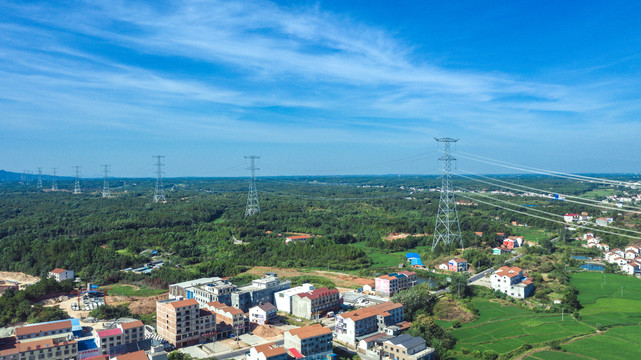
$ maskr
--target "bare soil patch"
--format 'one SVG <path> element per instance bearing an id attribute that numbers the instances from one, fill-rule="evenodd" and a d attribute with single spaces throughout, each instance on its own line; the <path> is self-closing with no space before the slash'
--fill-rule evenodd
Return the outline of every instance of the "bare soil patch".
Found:
<path id="1" fill-rule="evenodd" d="M 258 325 L 254 330 L 253 328 L 252 333 L 267 340 L 275 338 L 282 337 L 284 333 L 284 330 L 275 327 L 271 325 Z"/>
<path id="2" fill-rule="evenodd" d="M 115 296 L 106 296 L 105 301 L 106 305 L 115 306 L 123 304 L 128 304 L 128 307 L 131 313 L 138 315 L 155 313 L 156 309 L 156 302 L 160 300 L 164 300 L 168 298 L 168 294 L 162 294 L 157 296 L 147 297 L 137 297 Z"/>
<path id="3" fill-rule="evenodd" d="M 363 278 L 348 274 L 333 272 L 316 270 L 303 272 L 299 270 L 257 266 L 247 271 L 246 273 L 261 276 L 268 272 L 275 272 L 279 277 L 288 278 L 299 276 L 317 276 L 326 278 L 332 281 L 337 287 L 348 288 L 350 289 L 362 287 L 364 285 L 372 283 L 375 279 L 367 278 Z"/>
<path id="4" fill-rule="evenodd" d="M 407 238 L 408 236 L 412 236 L 421 237 L 429 235 L 427 234 L 419 234 L 399 233 L 389 233 L 384 239 L 384 240 L 389 241 L 393 241 L 395 240 Z"/>
<path id="5" fill-rule="evenodd" d="M 0 280 L 8 284 L 14 284 L 18 281 L 20 289 L 23 289 L 26 284 L 31 284 L 39 281 L 41 278 L 34 276 L 30 275 L 20 272 L 12 272 L 0 271 Z"/>
<path id="6" fill-rule="evenodd" d="M 474 315 L 456 301 L 452 299 L 446 298 L 442 298 L 435 307 L 434 312 L 436 318 L 440 320 L 451 321 L 457 320 L 461 323 L 466 323 L 471 321 L 474 319 Z"/>

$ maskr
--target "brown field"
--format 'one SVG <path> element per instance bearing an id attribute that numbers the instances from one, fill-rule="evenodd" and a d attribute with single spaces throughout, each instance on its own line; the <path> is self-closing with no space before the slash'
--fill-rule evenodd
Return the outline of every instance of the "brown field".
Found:
<path id="1" fill-rule="evenodd" d="M 34 283 L 40 280 L 40 278 L 35 276 L 30 275 L 20 272 L 12 272 L 0 271 L 0 281 L 3 281 L 7 280 L 16 282 L 20 283 L 19 286 L 22 290 L 26 284 Z"/>
<path id="2" fill-rule="evenodd" d="M 245 273 L 261 276 L 268 272 L 275 272 L 279 277 L 288 278 L 307 275 L 323 277 L 333 281 L 336 286 L 342 288 L 348 288 L 350 289 L 359 288 L 374 281 L 374 279 L 368 278 L 363 278 L 348 274 L 326 271 L 315 270 L 307 271 L 302 271 L 294 269 L 286 269 L 260 266 L 256 266 Z"/>

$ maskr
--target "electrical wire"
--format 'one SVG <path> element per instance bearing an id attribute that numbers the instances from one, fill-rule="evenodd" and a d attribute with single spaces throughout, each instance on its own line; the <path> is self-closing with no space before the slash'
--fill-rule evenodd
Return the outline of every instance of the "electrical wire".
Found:
<path id="1" fill-rule="evenodd" d="M 490 203 L 467 196 L 460 194 L 456 194 L 458 196 L 494 207 L 532 217 L 564 225 L 568 225 L 565 222 L 547 218 L 540 216 L 508 208 L 495 204 Z M 583 225 L 577 225 L 577 228 L 581 228 L 586 229 L 592 231 L 630 238 L 638 240 L 641 240 L 641 237 L 636 237 L 631 235 L 623 234 L 612 232 L 605 230 L 593 228 Z"/>

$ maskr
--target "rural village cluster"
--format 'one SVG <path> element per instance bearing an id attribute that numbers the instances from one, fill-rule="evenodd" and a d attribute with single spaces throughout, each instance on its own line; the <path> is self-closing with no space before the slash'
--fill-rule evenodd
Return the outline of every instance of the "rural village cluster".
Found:
<path id="1" fill-rule="evenodd" d="M 203 278 L 170 285 L 168 298 L 156 302 L 156 328 L 144 325 L 140 320 L 128 319 L 102 324 L 103 329 L 86 331 L 78 318 L 28 325 L 10 329 L 10 335 L 0 339 L 0 360 L 78 359 L 157 360 L 167 359 L 167 352 L 175 349 L 192 350 L 211 356 L 227 355 L 248 360 L 333 359 L 333 346 L 339 346 L 357 353 L 367 359 L 429 360 L 435 353 L 422 338 L 411 336 L 405 332 L 412 325 L 404 319 L 403 305 L 389 301 L 394 294 L 417 285 L 418 279 L 415 271 L 403 270 L 378 277 L 358 290 L 341 292 L 336 289 L 316 288 L 311 283 L 293 287 L 290 281 L 279 279 L 277 273 L 269 272 L 242 288 L 221 277 Z M 511 297 L 522 299 L 532 295 L 533 281 L 517 266 L 504 266 L 492 272 L 484 272 L 480 282 Z M 588 248 L 596 247 L 603 251 L 603 259 L 594 259 L 595 264 L 616 263 L 626 274 L 638 274 L 641 264 L 641 248 L 634 246 L 612 250 L 592 233 L 585 233 L 581 239 Z M 100 290 L 89 284 L 72 305 L 72 310 L 91 309 L 104 304 Z M 518 236 L 505 236 L 499 232 L 503 243 L 492 250 L 494 255 L 510 252 L 519 247 L 536 245 Z M 466 272 L 471 269 L 464 258 L 454 258 L 435 267 L 438 272 Z M 406 253 L 407 263 L 398 267 L 426 269 L 418 253 Z M 58 281 L 74 279 L 74 271 L 54 268 L 48 275 Z M 123 270 L 145 272 L 163 263 L 155 263 L 143 268 Z M 302 235 L 286 239 L 288 241 L 304 241 L 310 237 Z M 293 325 L 287 319 L 294 323 L 314 319 L 311 324 L 304 326 Z M 573 214 L 568 214 L 568 223 L 573 221 Z M 4 290 L 13 285 L 2 285 Z M 245 347 L 239 346 L 241 339 Z"/>

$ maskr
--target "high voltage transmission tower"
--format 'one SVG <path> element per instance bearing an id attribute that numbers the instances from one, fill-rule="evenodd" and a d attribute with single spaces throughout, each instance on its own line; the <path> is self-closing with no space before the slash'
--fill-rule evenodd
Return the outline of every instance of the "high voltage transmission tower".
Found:
<path id="1" fill-rule="evenodd" d="M 41 189 L 43 188 L 42 179 L 42 170 L 39 166 L 38 168 L 38 174 L 37 189 Z"/>
<path id="2" fill-rule="evenodd" d="M 109 177 L 109 171 L 110 165 L 103 165 L 104 169 L 104 180 L 103 184 L 102 197 L 105 198 L 110 198 L 111 196 L 108 179 Z"/>
<path id="3" fill-rule="evenodd" d="M 53 168 L 52 182 L 52 186 L 51 190 L 53 191 L 57 191 L 58 189 L 57 183 L 56 172 L 57 168 Z"/>
<path id="4" fill-rule="evenodd" d="M 457 160 L 451 154 L 451 143 L 455 143 L 459 139 L 447 138 L 435 138 L 436 141 L 443 144 L 443 155 L 439 158 L 443 163 L 443 171 L 439 205 L 436 221 L 432 250 L 441 242 L 446 246 L 450 245 L 453 242 L 457 242 L 463 247 L 462 239 L 454 195 L 450 182 L 451 178 L 451 162 Z"/>
<path id="5" fill-rule="evenodd" d="M 155 164 L 156 170 L 156 185 L 155 187 L 153 200 L 155 204 L 159 202 L 165 203 L 166 199 L 162 179 L 163 169 L 164 163 L 163 165 L 163 160 L 166 156 L 158 155 L 153 156 L 156 160 Z"/>
<path id="6" fill-rule="evenodd" d="M 258 195 L 256 187 L 255 176 L 255 171 L 260 169 L 255 166 L 255 160 L 260 158 L 259 156 L 252 155 L 248 156 L 245 156 L 245 158 L 250 160 L 250 167 L 246 169 L 250 171 L 250 181 L 248 197 L 246 209 L 245 213 L 245 217 L 254 215 L 260 213 L 260 209 Z"/>
<path id="7" fill-rule="evenodd" d="M 73 194 L 81 194 L 81 189 L 79 179 L 79 172 L 80 166 L 73 166 L 75 173 L 75 184 Z"/>

